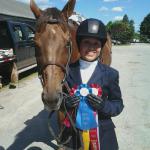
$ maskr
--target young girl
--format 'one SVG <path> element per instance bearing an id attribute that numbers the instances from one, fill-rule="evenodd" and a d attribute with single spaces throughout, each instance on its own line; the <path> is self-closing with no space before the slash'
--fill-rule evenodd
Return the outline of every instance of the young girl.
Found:
<path id="1" fill-rule="evenodd" d="M 106 41 L 107 35 L 106 30 L 104 24 L 100 20 L 94 19 L 87 19 L 82 22 L 78 28 L 77 32 L 76 39 L 79 49 L 80 55 L 80 59 L 76 62 L 70 65 L 69 72 L 67 79 L 68 85 L 72 88 L 76 87 L 76 90 L 74 90 L 74 95 L 68 96 L 69 97 L 65 100 L 68 110 L 73 109 L 77 109 L 76 122 L 76 126 L 82 133 L 82 125 L 77 118 L 81 118 L 80 113 L 86 106 L 89 111 L 97 112 L 97 117 L 98 123 L 97 121 L 96 131 L 99 131 L 97 139 L 99 147 L 91 148 L 91 135 L 88 135 L 88 138 L 85 138 L 89 140 L 89 144 L 83 144 L 84 148 L 82 149 L 87 150 L 91 149 L 98 150 L 118 150 L 118 145 L 114 128 L 115 128 L 111 118 L 118 115 L 122 112 L 123 108 L 123 102 L 119 85 L 119 76 L 118 71 L 106 65 L 102 64 L 99 60 L 101 54 L 101 50 L 104 45 Z M 94 127 L 95 121 L 93 121 L 91 116 L 87 116 L 86 112 L 85 117 L 82 116 L 85 121 L 88 119 L 89 122 L 85 128 L 87 127 L 86 132 L 83 131 L 85 135 L 90 134 L 90 130 Z M 79 148 L 84 141 L 84 135 L 83 138 L 81 143 L 79 139 L 77 134 L 74 134 L 72 142 L 72 149 Z M 92 84 L 96 88 L 98 92 L 88 92 L 91 87 Z M 85 98 L 85 102 L 83 102 L 83 108 L 80 103 L 82 98 Z M 75 93 L 77 90 L 79 90 L 78 94 Z M 77 138 L 78 137 L 78 140 L 74 140 Z M 89 127 L 91 123 L 91 128 Z"/>

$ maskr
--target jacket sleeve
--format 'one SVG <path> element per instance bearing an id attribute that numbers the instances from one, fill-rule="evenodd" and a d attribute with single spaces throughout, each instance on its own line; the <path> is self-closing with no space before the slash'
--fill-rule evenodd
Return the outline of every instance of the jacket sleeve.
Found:
<path id="1" fill-rule="evenodd" d="M 115 74 L 114 71 L 111 75 L 111 79 L 108 81 L 110 81 L 109 88 L 108 98 L 107 99 L 103 101 L 103 107 L 100 111 L 100 114 L 101 112 L 104 116 L 109 117 L 113 117 L 119 115 L 122 111 L 124 107 L 122 98 L 121 91 L 119 85 L 119 75 L 118 71 L 115 71 Z"/>

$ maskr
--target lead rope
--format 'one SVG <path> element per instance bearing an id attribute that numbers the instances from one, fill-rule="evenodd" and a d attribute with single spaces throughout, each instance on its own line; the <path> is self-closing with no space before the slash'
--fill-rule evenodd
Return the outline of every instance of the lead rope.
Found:
<path id="1" fill-rule="evenodd" d="M 74 131 L 75 131 L 75 150 L 79 150 L 77 149 L 78 141 L 77 143 L 78 139 L 78 135 L 79 135 L 81 146 L 82 148 L 82 144 L 81 140 L 82 142 L 82 138 L 80 134 L 80 131 L 76 129 L 75 124 L 73 121 L 72 117 L 71 117 L 66 108 L 66 106 L 65 106 L 64 107 L 66 112 L 68 116 L 68 118 L 72 126 Z M 70 93 L 70 89 L 71 90 L 67 82 L 65 80 L 64 84 L 65 88 L 66 88 L 68 93 Z M 75 113 L 76 114 L 77 109 L 75 108 L 74 114 Z M 64 93 L 65 96 L 68 96 L 66 95 L 68 94 Z M 65 103 L 64 101 L 64 106 L 65 104 Z"/>
<path id="2" fill-rule="evenodd" d="M 76 135 L 75 139 L 75 143 L 76 147 L 75 145 L 75 150 L 79 150 L 77 149 L 78 145 L 77 147 L 78 143 L 78 136 L 80 138 L 79 141 L 80 139 L 81 148 L 83 148 L 83 144 L 82 140 L 83 142 L 82 138 L 81 133 L 80 131 L 76 129 L 75 124 L 72 119 L 72 117 L 71 119 L 69 114 L 69 117 L 68 117 L 74 130 Z M 71 93 L 69 91 L 71 90 L 67 82 L 64 82 L 64 85 L 67 90 L 68 93 Z M 75 113 L 74 111 L 75 115 L 77 112 L 77 108 L 75 108 Z M 67 113 L 67 108 L 66 111 Z M 67 93 L 63 93 L 65 94 Z M 66 96 L 67 95 L 65 95 L 65 96 Z M 64 102 L 64 104 L 65 104 L 65 103 Z M 65 106 L 65 108 L 66 108 L 66 107 Z"/>
<path id="3" fill-rule="evenodd" d="M 50 120 L 52 116 L 55 111 L 53 111 L 49 114 L 48 119 L 48 128 L 50 132 L 53 137 L 57 142 L 60 146 L 67 144 L 71 139 L 73 137 L 69 136 L 67 140 L 63 142 L 61 142 L 62 133 L 64 132 L 65 128 L 65 127 L 62 129 L 58 135 L 57 137 L 53 129 L 52 128 Z"/>

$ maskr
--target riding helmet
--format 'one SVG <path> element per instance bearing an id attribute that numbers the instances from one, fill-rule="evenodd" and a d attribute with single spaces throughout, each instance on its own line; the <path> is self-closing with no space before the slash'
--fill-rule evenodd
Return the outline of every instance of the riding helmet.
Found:
<path id="1" fill-rule="evenodd" d="M 103 47 L 107 39 L 107 34 L 105 25 L 100 20 L 92 18 L 89 19 L 87 19 L 82 22 L 79 26 L 77 30 L 76 37 L 77 44 L 78 46 L 79 47 L 81 40 L 88 37 L 92 37 L 98 39 L 100 42 L 101 40 L 102 46 Z"/>

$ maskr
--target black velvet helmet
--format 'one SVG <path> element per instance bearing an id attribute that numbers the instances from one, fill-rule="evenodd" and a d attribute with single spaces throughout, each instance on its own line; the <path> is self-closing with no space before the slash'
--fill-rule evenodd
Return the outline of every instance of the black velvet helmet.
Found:
<path id="1" fill-rule="evenodd" d="M 107 34 L 105 26 L 100 20 L 92 18 L 89 19 L 87 19 L 82 22 L 79 26 L 77 30 L 76 37 L 76 39 L 78 47 L 79 47 L 81 40 L 88 37 L 92 37 L 98 39 L 100 42 L 101 40 L 102 46 L 102 48 L 105 43 L 107 39 Z"/>

